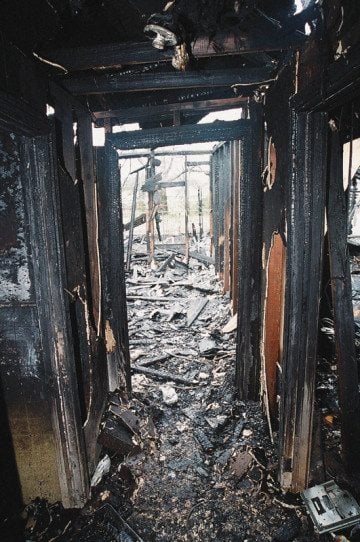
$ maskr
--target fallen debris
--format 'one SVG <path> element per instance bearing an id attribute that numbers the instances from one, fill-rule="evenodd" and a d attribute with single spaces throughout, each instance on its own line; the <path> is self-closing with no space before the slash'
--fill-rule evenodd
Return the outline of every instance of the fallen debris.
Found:
<path id="1" fill-rule="evenodd" d="M 237 314 L 234 314 L 223 328 L 222 331 L 224 334 L 230 333 L 236 330 L 237 328 L 237 318 L 238 320 Z"/>
<path id="2" fill-rule="evenodd" d="M 144 374 L 153 378 L 161 380 L 171 381 L 183 384 L 190 385 L 195 385 L 199 382 L 195 380 L 190 380 L 183 377 L 177 375 L 164 372 L 138 365 L 132 367 L 133 372 L 137 373 Z"/>
<path id="3" fill-rule="evenodd" d="M 189 308 L 187 312 L 187 326 L 189 327 L 194 323 L 206 306 L 208 304 L 209 300 L 206 298 L 199 298 L 195 300 L 194 300 Z"/>
<path id="4" fill-rule="evenodd" d="M 170 386 L 161 386 L 160 389 L 163 395 L 163 399 L 164 403 L 170 406 L 176 404 L 178 401 L 178 396 L 174 388 Z"/>
<path id="5" fill-rule="evenodd" d="M 106 454 L 99 462 L 92 477 L 91 482 L 91 487 L 94 487 L 99 484 L 102 479 L 104 475 L 108 474 L 111 465 L 111 461 L 108 455 Z"/>

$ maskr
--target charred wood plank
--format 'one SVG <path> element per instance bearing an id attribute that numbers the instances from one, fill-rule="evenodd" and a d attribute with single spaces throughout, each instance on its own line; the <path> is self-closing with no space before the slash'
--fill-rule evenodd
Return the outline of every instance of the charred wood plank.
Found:
<path id="1" fill-rule="evenodd" d="M 134 221 L 134 228 L 146 223 L 146 213 L 142 213 L 142 214 L 135 218 Z M 124 224 L 124 229 L 125 231 L 130 230 L 131 222 Z"/>
<path id="2" fill-rule="evenodd" d="M 160 380 L 170 381 L 182 384 L 191 385 L 198 384 L 198 382 L 194 380 L 190 380 L 175 374 L 165 372 L 152 369 L 138 365 L 132 367 L 132 371 L 135 373 L 138 373 Z"/>
<path id="3" fill-rule="evenodd" d="M 240 399 L 259 401 L 260 365 L 261 294 L 262 242 L 262 213 L 263 191 L 261 178 L 262 134 L 262 118 L 260 105 L 252 102 L 250 112 L 251 134 L 242 140 L 240 150 L 240 164 L 241 168 L 240 177 L 239 227 L 238 234 L 239 240 L 238 259 L 238 314 L 237 337 L 236 370 L 236 384 Z"/>
<path id="4" fill-rule="evenodd" d="M 174 145 L 188 144 L 196 142 L 201 142 L 225 140 L 228 141 L 241 138 L 249 133 L 250 123 L 248 120 L 237 120 L 239 121 L 220 122 L 216 123 L 152 129 L 116 133 L 109 136 L 113 145 L 119 149 L 123 150 L 127 150 L 139 148 L 151 148 Z"/>
<path id="5" fill-rule="evenodd" d="M 146 359 L 142 359 L 141 362 L 139 362 L 137 366 L 146 367 L 156 364 L 157 362 L 161 362 L 166 360 L 170 358 L 171 356 L 170 352 L 169 354 L 166 354 L 154 357 L 155 358 Z"/>
<path id="6" fill-rule="evenodd" d="M 329 174 L 329 188 L 327 210 L 327 215 L 330 261 L 330 266 L 332 293 L 334 312 L 334 322 L 338 375 L 338 394 L 339 398 L 342 446 L 342 452 L 346 468 L 349 474 L 355 477 L 360 475 L 360 403 L 358 383 L 358 370 L 355 347 L 354 321 L 352 299 L 352 289 L 348 248 L 347 241 L 347 197 L 343 187 L 343 163 L 342 146 L 340 142 L 338 132 L 332 132 L 330 149 Z"/>
<path id="7" fill-rule="evenodd" d="M 327 160 L 327 117 L 323 114 L 297 114 L 293 112 L 291 116 L 291 144 L 289 150 L 289 169 L 286 199 L 287 245 L 284 320 L 284 336 L 282 368 L 282 387 L 280 411 L 280 481 L 283 488 L 297 493 L 307 488 L 312 445 L 315 376 L 316 372 L 318 323 L 324 230 L 325 198 Z"/>
<path id="8" fill-rule="evenodd" d="M 191 328 L 192 325 L 200 315 L 201 313 L 207 305 L 210 299 L 206 298 L 199 298 L 201 299 L 194 300 L 194 301 L 189 308 L 187 312 L 187 326 Z"/>
<path id="9" fill-rule="evenodd" d="M 42 56 L 51 61 L 60 64 L 69 71 L 77 71 L 93 69 L 103 69 L 118 68 L 124 65 L 141 64 L 161 62 L 171 62 L 173 55 L 172 49 L 162 51 L 154 48 L 150 42 L 138 42 L 140 43 L 108 44 L 90 47 L 67 48 L 44 52 Z M 242 37 L 240 41 L 234 34 L 215 36 L 211 43 L 208 37 L 201 37 L 197 39 L 192 48 L 194 56 L 200 58 L 234 55 L 270 51 L 287 50 L 297 46 L 304 40 L 292 37 L 280 39 L 269 38 L 265 36 L 255 38 L 251 37 Z"/>
<path id="10" fill-rule="evenodd" d="M 74 75 L 66 77 L 62 81 L 63 86 L 70 92 L 75 95 L 82 95 L 101 94 L 119 92 L 126 92 L 149 91 L 165 89 L 180 88 L 223 87 L 234 85 L 257 85 L 263 82 L 272 80 L 274 70 L 271 66 L 261 68 L 243 68 L 236 70 L 206 70 L 195 72 L 166 72 L 146 73 L 138 75 L 127 75 L 118 72 L 94 75 Z"/>

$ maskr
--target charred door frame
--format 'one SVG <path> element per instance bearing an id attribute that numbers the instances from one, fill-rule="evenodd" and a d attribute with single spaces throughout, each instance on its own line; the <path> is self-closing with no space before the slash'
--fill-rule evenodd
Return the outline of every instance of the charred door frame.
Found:
<path id="1" fill-rule="evenodd" d="M 210 124 L 190 125 L 167 128 L 160 128 L 113 134 L 106 134 L 105 147 L 105 176 L 99 180 L 100 216 L 109 215 L 105 221 L 100 218 L 100 223 L 103 223 L 102 274 L 105 279 L 104 287 L 106 300 L 105 313 L 111 327 L 111 337 L 115 336 L 115 348 L 109 361 L 114 378 L 130 387 L 130 369 L 126 314 L 126 294 L 123 258 L 122 214 L 121 209 L 121 191 L 117 151 L 141 148 L 152 148 L 212 141 L 227 141 L 240 140 L 242 144 L 243 165 L 241 171 L 240 207 L 241 209 L 239 231 L 235 235 L 239 240 L 239 307 L 245 307 L 238 315 L 238 341 L 241 345 L 237 350 L 236 366 L 237 370 L 237 378 L 236 382 L 242 397 L 258 400 L 260 365 L 260 337 L 261 239 L 258 235 L 261 229 L 262 193 L 260 151 L 261 147 L 260 124 L 262 120 L 260 104 L 254 104 L 250 111 L 250 119 Z M 260 241 L 254 244 L 254 237 Z"/>
<path id="2" fill-rule="evenodd" d="M 81 419 L 76 377 L 74 353 L 72 342 L 68 302 L 65 293 L 66 278 L 65 259 L 61 228 L 60 199 L 56 163 L 56 153 L 53 141 L 54 137 L 51 133 L 48 137 L 22 138 L 22 161 L 31 243 L 37 306 L 44 354 L 50 365 L 49 378 L 49 386 L 52 408 L 51 415 L 58 460 L 59 479 L 63 504 L 67 507 L 78 507 L 83 505 L 88 495 L 89 484 L 84 437 Z"/>

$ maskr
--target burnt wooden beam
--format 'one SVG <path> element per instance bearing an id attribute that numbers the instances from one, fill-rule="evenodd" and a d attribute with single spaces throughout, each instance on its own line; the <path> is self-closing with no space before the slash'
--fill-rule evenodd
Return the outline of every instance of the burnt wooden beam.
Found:
<path id="1" fill-rule="evenodd" d="M 127 321 L 126 293 L 125 280 L 123 231 L 120 173 L 117 154 L 108 138 L 112 137 L 107 133 L 105 145 L 105 149 L 99 149 L 97 153 L 97 174 L 99 205 L 99 242 L 102 290 L 102 315 L 103 335 L 105 339 L 108 365 L 109 390 L 119 389 L 131 391 L 129 343 Z"/>
<path id="2" fill-rule="evenodd" d="M 96 74 L 72 75 L 65 77 L 61 80 L 63 86 L 71 93 L 75 95 L 86 95 L 119 92 L 134 92 L 178 88 L 224 87 L 235 85 L 258 85 L 273 79 L 274 69 L 268 66 L 260 68 L 242 68 L 235 70 L 210 70 L 179 72 L 175 71 L 138 74 L 129 75 L 119 72 Z"/>
<path id="3" fill-rule="evenodd" d="M 5 131 L 12 132 L 25 136 L 32 136 L 43 135 L 49 132 L 50 126 L 45 111 L 38 111 L 22 100 L 9 95 L 0 91 L 0 128 Z"/>
<path id="4" fill-rule="evenodd" d="M 260 388 L 260 351 L 261 309 L 261 280 L 262 258 L 262 217 L 263 189 L 261 176 L 262 168 L 262 149 L 263 127 L 262 108 L 260 104 L 252 103 L 250 109 L 250 121 L 241 120 L 240 122 L 251 122 L 251 131 L 248 137 L 242 139 L 240 146 L 240 170 L 238 249 L 238 313 L 237 336 L 236 369 L 236 384 L 239 396 L 243 400 L 249 400 L 258 401 Z"/>
<path id="5" fill-rule="evenodd" d="M 146 117 L 157 116 L 167 114 L 191 112 L 197 113 L 202 112 L 206 113 L 210 112 L 230 109 L 239 107 L 248 101 L 248 97 L 235 97 L 230 98 L 211 100 L 204 100 L 192 102 L 172 103 L 155 106 L 148 106 L 118 109 L 103 111 L 94 111 L 92 115 L 95 120 L 110 118 L 115 118 L 123 123 L 129 123 Z"/>
<path id="6" fill-rule="evenodd" d="M 280 412 L 280 480 L 282 488 L 297 493 L 307 488 L 312 445 L 315 377 L 316 372 L 318 325 L 324 230 L 325 200 L 327 165 L 327 131 L 328 127 L 326 114 L 298 114 L 291 112 L 291 140 L 288 163 L 289 171 L 286 191 L 287 227 L 287 244 L 282 373 L 282 386 Z"/>
<path id="7" fill-rule="evenodd" d="M 234 91 L 231 87 L 202 87 L 204 88 L 182 89 L 171 89 L 154 91 L 136 92 L 131 93 L 127 92 L 120 92 L 115 94 L 95 95 L 91 95 L 87 97 L 90 111 L 95 111 L 116 110 L 135 107 L 146 107 L 182 103 L 221 99 L 232 98 L 236 97 Z M 240 90 L 243 97 L 252 95 L 251 87 L 247 88 L 245 87 Z"/>
<path id="8" fill-rule="evenodd" d="M 237 120 L 239 121 L 222 122 L 181 126 L 177 127 L 161 128 L 116 133 L 109 136 L 109 140 L 114 147 L 123 150 L 127 150 L 139 148 L 152 148 L 165 146 L 189 144 L 197 142 L 228 141 L 241 138 L 249 133 L 250 123 L 248 120 Z"/>
<path id="9" fill-rule="evenodd" d="M 140 43 L 108 44 L 91 47 L 67 48 L 44 52 L 41 56 L 62 66 L 70 72 L 94 69 L 104 69 L 119 68 L 126 65 L 166 62 L 171 62 L 173 55 L 172 49 L 161 51 L 154 48 L 150 42 L 138 42 Z M 266 52 L 286 50 L 297 47 L 304 41 L 300 37 L 284 37 L 280 39 L 269 38 L 265 36 L 256 38 L 246 37 L 240 38 L 230 33 L 226 36 L 216 36 L 211 42 L 205 37 L 197 39 L 192 48 L 194 56 L 198 58 L 232 55 L 243 55 L 249 53 Z"/>
<path id="10" fill-rule="evenodd" d="M 336 351 L 338 375 L 338 395 L 339 399 L 342 447 L 342 454 L 347 471 L 350 476 L 359 478 L 360 474 L 360 403 L 358 383 L 358 370 L 355 346 L 354 321 L 352 299 L 352 289 L 349 256 L 347 241 L 347 197 L 343 187 L 343 152 L 338 131 L 331 133 L 329 169 L 329 186 L 327 212 L 331 282 L 334 313 L 334 322 Z"/>

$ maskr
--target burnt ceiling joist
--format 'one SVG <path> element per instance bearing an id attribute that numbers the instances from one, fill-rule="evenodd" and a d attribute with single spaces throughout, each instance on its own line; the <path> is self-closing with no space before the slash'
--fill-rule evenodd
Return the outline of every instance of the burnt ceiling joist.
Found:
<path id="1" fill-rule="evenodd" d="M 223 87 L 238 85 L 258 85 L 272 80 L 274 70 L 270 67 L 264 67 L 260 68 L 243 68 L 235 70 L 221 70 L 190 72 L 165 72 L 148 73 L 137 75 L 125 75 L 121 73 L 117 73 L 93 75 L 85 75 L 70 76 L 62 79 L 62 84 L 67 90 L 76 95 L 102 94 L 116 92 L 128 92 L 180 88 Z"/>
<path id="2" fill-rule="evenodd" d="M 61 66 L 70 72 L 94 69 L 108 69 L 125 66 L 140 64 L 163 62 L 171 62 L 173 55 L 173 49 L 160 50 L 153 47 L 150 42 L 139 42 L 137 43 L 121 43 L 107 44 L 91 47 L 82 47 L 69 49 L 65 48 L 52 51 L 44 51 L 40 54 L 48 60 Z M 192 45 L 192 51 L 195 58 L 204 58 L 220 56 L 241 55 L 256 53 L 288 50 L 298 46 L 305 40 L 299 35 L 288 36 L 284 38 L 262 36 L 240 36 L 230 33 L 217 35 L 212 39 L 205 37 L 198 38 Z"/>

